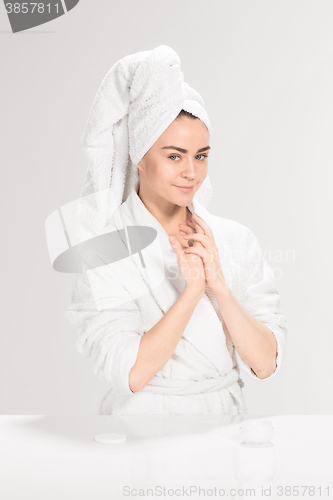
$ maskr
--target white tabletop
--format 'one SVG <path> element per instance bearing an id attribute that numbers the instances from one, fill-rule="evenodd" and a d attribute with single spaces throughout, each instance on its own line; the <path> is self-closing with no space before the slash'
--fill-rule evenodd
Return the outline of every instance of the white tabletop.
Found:
<path id="1" fill-rule="evenodd" d="M 271 422 L 274 429 L 272 439 L 267 444 L 255 445 L 243 443 L 240 436 L 240 428 L 244 417 L 193 416 L 42 416 L 2 415 L 0 419 L 1 459 L 0 498 L 5 500 L 20 499 L 47 500 L 78 499 L 114 500 L 137 497 L 142 498 L 239 498 L 300 499 L 318 499 L 323 500 L 333 498 L 333 415 L 246 416 L 245 420 Z M 126 442 L 113 445 L 98 444 L 94 439 L 97 434 L 120 433 L 126 436 Z"/>

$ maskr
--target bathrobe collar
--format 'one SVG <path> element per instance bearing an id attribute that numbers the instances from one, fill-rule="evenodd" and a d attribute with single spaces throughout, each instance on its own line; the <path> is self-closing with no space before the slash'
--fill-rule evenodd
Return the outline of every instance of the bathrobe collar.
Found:
<path id="1" fill-rule="evenodd" d="M 169 242 L 169 236 L 163 227 L 153 215 L 148 210 L 137 193 L 138 186 L 134 186 L 131 190 L 129 195 L 119 208 L 114 215 L 115 220 L 120 221 L 130 220 L 138 225 L 148 225 L 156 229 L 161 244 L 164 249 L 170 250 L 173 252 Z M 210 216 L 210 215 L 207 209 L 199 203 L 195 196 L 194 197 L 187 207 L 193 215 L 194 212 L 205 220 Z"/>
<path id="2" fill-rule="evenodd" d="M 161 229 L 167 234 L 163 227 L 157 220 L 148 210 L 137 193 L 137 187 L 133 187 L 131 190 L 129 195 L 124 203 L 120 206 L 120 211 L 125 211 L 130 210 L 133 215 L 138 219 L 144 216 L 149 218 L 155 228 L 161 230 Z M 201 212 L 201 207 L 203 208 L 194 196 L 193 200 L 190 203 L 187 207 L 193 215 L 197 210 Z"/>

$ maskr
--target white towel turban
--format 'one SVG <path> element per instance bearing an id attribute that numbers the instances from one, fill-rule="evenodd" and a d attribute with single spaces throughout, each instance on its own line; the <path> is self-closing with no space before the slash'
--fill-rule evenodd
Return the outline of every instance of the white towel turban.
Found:
<path id="1" fill-rule="evenodd" d="M 105 76 L 93 101 L 84 132 L 81 139 L 88 162 L 88 168 L 80 198 L 78 215 L 81 228 L 80 235 L 81 241 L 99 233 L 108 223 L 114 212 L 126 199 L 132 187 L 138 188 L 139 180 L 137 164 L 144 155 L 183 109 L 193 114 L 203 121 L 211 134 L 211 125 L 201 96 L 185 82 L 180 66 L 180 57 L 170 46 L 161 45 L 150 51 L 141 51 L 127 56 L 115 63 Z M 212 193 L 212 187 L 208 175 L 195 196 L 201 205 L 208 206 Z"/>

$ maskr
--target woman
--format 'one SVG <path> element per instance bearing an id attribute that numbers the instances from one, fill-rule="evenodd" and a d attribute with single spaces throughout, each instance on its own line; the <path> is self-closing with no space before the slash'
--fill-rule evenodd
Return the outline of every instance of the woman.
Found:
<path id="1" fill-rule="evenodd" d="M 90 195 L 104 188 L 108 194 L 81 210 L 81 221 L 90 218 L 90 234 L 117 232 L 130 250 L 130 257 L 121 259 L 114 257 L 112 261 L 78 274 L 67 316 L 80 332 L 77 347 L 79 352 L 95 359 L 94 372 L 111 385 L 101 404 L 99 414 L 215 414 L 226 415 L 247 414 L 239 368 L 257 380 L 267 380 L 276 375 L 281 366 L 286 340 L 285 319 L 279 307 L 279 297 L 272 270 L 264 258 L 258 240 L 248 228 L 234 221 L 210 214 L 203 204 L 209 199 L 208 155 L 211 127 L 200 96 L 182 81 L 177 54 L 170 47 L 160 46 L 153 50 L 128 56 L 111 68 L 95 99 L 84 137 L 85 149 L 91 164 L 83 194 Z M 138 237 L 135 247 L 140 249 L 132 253 L 130 231 L 133 227 L 138 229 L 153 228 L 157 237 L 148 245 Z M 99 152 L 105 130 L 111 130 L 112 137 L 104 137 L 104 157 Z M 128 141 L 129 157 L 118 152 L 126 149 L 126 136 Z M 123 110 L 121 120 L 116 112 L 115 108 Z M 118 92 L 125 80 L 125 93 Z"/>

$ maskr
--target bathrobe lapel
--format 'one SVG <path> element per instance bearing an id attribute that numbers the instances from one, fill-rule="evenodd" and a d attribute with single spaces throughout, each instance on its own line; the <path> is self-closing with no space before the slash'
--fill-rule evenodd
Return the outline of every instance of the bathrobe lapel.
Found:
<path id="1" fill-rule="evenodd" d="M 119 208 L 114 215 L 112 225 L 119 230 L 127 226 L 149 226 L 156 230 L 157 236 L 153 243 L 142 250 L 142 255 L 146 268 L 142 267 L 142 261 L 138 253 L 120 261 L 111 264 L 124 285 L 134 299 L 138 298 L 138 290 L 140 297 L 149 292 L 164 315 L 184 291 L 185 282 L 181 275 L 175 254 L 169 243 L 167 233 L 157 220 L 146 208 L 134 189 L 133 189 L 127 199 Z M 207 359 L 211 361 L 222 376 L 231 369 L 225 361 L 227 357 L 231 359 L 226 346 L 226 341 L 216 299 L 207 285 L 206 292 L 198 303 L 192 316 L 183 334 L 184 338 L 195 346 Z M 219 247 L 219 232 L 216 222 L 209 212 L 194 198 L 188 207 L 191 213 L 196 213 L 206 221 L 213 231 L 216 242 Z M 165 264 L 172 267 L 173 280 L 167 278 Z M 203 330 L 200 318 L 204 318 L 205 329 Z M 224 275 L 228 280 L 228 270 L 224 268 Z"/>

